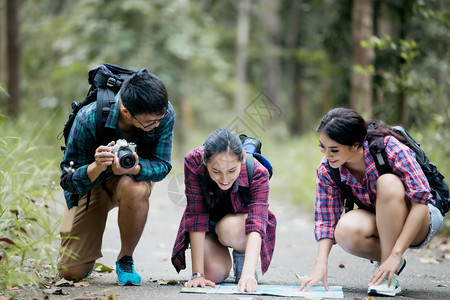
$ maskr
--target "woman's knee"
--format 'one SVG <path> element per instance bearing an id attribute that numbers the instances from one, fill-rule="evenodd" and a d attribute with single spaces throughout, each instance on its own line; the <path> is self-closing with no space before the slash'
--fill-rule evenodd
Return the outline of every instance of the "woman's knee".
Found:
<path id="1" fill-rule="evenodd" d="M 371 218 L 370 213 L 365 211 L 360 211 L 359 210 L 352 211 L 341 217 L 335 229 L 335 239 L 338 244 L 345 249 L 356 249 L 360 246 L 361 242 L 369 236 L 373 234 L 368 226 L 372 220 L 361 220 L 364 219 Z"/>
<path id="2" fill-rule="evenodd" d="M 397 175 L 393 174 L 384 174 L 378 178 L 377 183 L 377 203 L 386 201 L 396 201 L 394 200 L 404 201 L 405 195 L 405 189 L 402 181 Z"/>
<path id="3" fill-rule="evenodd" d="M 218 223 L 216 227 L 216 233 L 218 237 L 220 243 L 225 246 L 234 248 L 235 246 L 246 242 L 245 225 L 245 216 L 233 215 L 227 215 L 220 221 Z"/>
<path id="4" fill-rule="evenodd" d="M 229 275 L 230 270 L 232 265 L 228 266 L 223 262 L 219 262 L 215 261 L 216 262 L 212 262 L 206 266 L 205 267 L 205 277 L 210 280 L 216 283 L 220 283 L 224 281 Z"/>

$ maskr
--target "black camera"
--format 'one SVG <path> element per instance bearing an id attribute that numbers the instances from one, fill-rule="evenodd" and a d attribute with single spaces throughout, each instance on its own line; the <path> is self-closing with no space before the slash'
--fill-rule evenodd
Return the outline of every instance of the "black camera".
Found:
<path id="1" fill-rule="evenodd" d="M 110 146 L 111 152 L 114 153 L 118 152 L 118 157 L 121 167 L 128 169 L 132 168 L 135 164 L 136 160 L 133 154 L 134 153 L 136 148 L 136 144 L 131 142 L 129 143 L 124 139 L 118 139 L 114 146 Z"/>

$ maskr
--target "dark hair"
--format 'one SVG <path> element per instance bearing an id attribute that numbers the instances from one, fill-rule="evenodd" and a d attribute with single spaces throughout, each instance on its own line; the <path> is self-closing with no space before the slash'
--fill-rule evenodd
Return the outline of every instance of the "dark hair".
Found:
<path id="1" fill-rule="evenodd" d="M 366 139 L 367 140 L 370 148 L 378 152 L 378 149 L 384 148 L 383 141 L 383 137 L 390 135 L 393 136 L 402 142 L 405 142 L 405 138 L 393 131 L 391 127 L 387 125 L 383 122 L 378 120 L 369 120 L 365 121 L 356 111 L 344 108 L 336 108 L 331 110 L 330 110 L 322 120 L 317 130 L 317 132 L 326 134 L 333 140 L 342 145 L 352 146 L 357 142 L 361 147 Z"/>
<path id="2" fill-rule="evenodd" d="M 222 153 L 227 152 L 235 154 L 240 162 L 243 158 L 243 147 L 240 139 L 238 135 L 232 131 L 228 129 L 218 129 L 210 134 L 207 138 L 204 144 L 204 163 L 207 164 L 209 160 L 213 155 Z M 206 168 L 205 171 L 203 185 L 203 189 L 205 197 L 206 205 L 207 209 L 211 209 L 218 200 L 220 189 L 214 181 L 210 177 Z"/>
<path id="3" fill-rule="evenodd" d="M 333 140 L 342 145 L 352 146 L 357 142 L 361 147 L 367 135 L 367 130 L 365 121 L 358 113 L 353 110 L 344 108 L 336 108 L 329 111 L 322 120 L 318 127 L 317 132 L 326 134 Z"/>
<path id="4" fill-rule="evenodd" d="M 168 108 L 168 95 L 164 84 L 156 75 L 149 73 L 141 73 L 139 74 L 135 74 L 129 77 L 122 85 L 120 92 L 122 103 L 129 111 L 132 115 L 147 114 L 152 114 L 161 115 L 165 114 Z"/>

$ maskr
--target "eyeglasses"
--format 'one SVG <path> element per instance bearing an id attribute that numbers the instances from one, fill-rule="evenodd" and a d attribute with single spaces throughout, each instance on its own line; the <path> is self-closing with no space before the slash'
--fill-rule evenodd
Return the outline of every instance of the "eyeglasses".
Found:
<path id="1" fill-rule="evenodd" d="M 161 120 L 165 118 L 167 116 L 168 112 L 166 111 L 163 117 L 160 119 L 152 121 L 147 125 L 142 124 L 130 111 L 131 116 L 142 126 L 142 128 L 146 129 L 156 124 L 161 122 Z"/>

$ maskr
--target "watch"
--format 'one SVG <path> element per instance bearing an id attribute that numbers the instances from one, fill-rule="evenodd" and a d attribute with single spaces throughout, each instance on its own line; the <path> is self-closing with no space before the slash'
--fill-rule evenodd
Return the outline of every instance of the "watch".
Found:
<path id="1" fill-rule="evenodd" d="M 194 272 L 192 275 L 191 280 L 201 277 L 203 277 L 203 274 L 198 272 Z"/>

